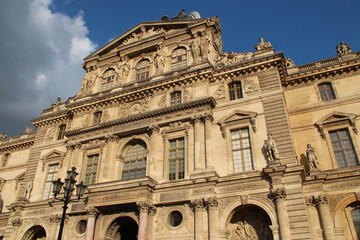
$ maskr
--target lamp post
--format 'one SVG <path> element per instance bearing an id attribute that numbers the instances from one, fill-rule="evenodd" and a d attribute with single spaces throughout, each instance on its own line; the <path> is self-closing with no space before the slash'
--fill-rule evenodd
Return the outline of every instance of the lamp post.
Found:
<path id="1" fill-rule="evenodd" d="M 65 187 L 63 181 L 62 183 L 59 177 L 56 181 L 53 181 L 53 190 L 54 198 L 56 199 L 64 202 L 63 210 L 58 237 L 58 240 L 61 240 L 62 236 L 62 232 L 63 230 L 66 212 L 68 203 L 72 201 L 71 198 L 73 190 L 75 190 L 74 186 L 76 182 L 75 178 L 79 174 L 75 171 L 76 169 L 77 168 L 73 166 L 70 171 L 67 171 L 67 177 L 65 180 Z M 80 184 L 76 184 L 76 196 L 78 197 L 77 201 L 79 201 L 81 197 L 84 193 L 86 187 L 81 180 Z M 57 196 L 60 192 L 63 185 L 64 192 L 64 198 L 57 198 Z"/>

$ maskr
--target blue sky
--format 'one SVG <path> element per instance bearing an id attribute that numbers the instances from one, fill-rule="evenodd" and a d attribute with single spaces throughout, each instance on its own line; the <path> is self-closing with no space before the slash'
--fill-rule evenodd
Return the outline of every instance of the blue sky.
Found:
<path id="1" fill-rule="evenodd" d="M 55 102 L 58 96 L 65 100 L 76 94 L 80 87 L 84 71 L 81 66 L 83 58 L 139 23 L 145 21 L 158 21 L 165 14 L 173 18 L 183 8 L 187 13 L 198 11 L 202 17 L 219 16 L 222 27 L 224 51 L 245 52 L 254 51 L 254 47 L 258 42 L 259 37 L 264 37 L 265 41 L 270 41 L 276 51 L 283 51 L 285 56 L 293 59 L 296 65 L 300 65 L 319 60 L 336 56 L 336 45 L 341 41 L 348 43 L 354 52 L 360 50 L 360 0 L 335 1 L 331 0 L 275 1 L 264 0 L 244 1 L 216 0 L 198 1 L 157 1 L 83 0 L 1 0 L 0 5 L 0 73 L 0 131 L 12 136 L 24 133 L 26 123 L 30 125 L 30 119 L 40 116 L 41 112 Z"/>

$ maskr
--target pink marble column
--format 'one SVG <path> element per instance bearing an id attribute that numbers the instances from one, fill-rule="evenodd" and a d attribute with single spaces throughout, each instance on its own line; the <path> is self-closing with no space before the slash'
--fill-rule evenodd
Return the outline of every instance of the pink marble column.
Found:
<path id="1" fill-rule="evenodd" d="M 146 240 L 147 224 L 148 218 L 149 204 L 145 202 L 141 202 L 137 204 L 139 209 L 139 219 L 138 236 L 138 240 Z"/>
<path id="2" fill-rule="evenodd" d="M 87 225 L 85 237 L 85 240 L 93 240 L 94 238 L 95 226 L 96 218 L 100 212 L 99 211 L 99 210 L 93 207 L 89 207 L 86 211 L 88 215 Z"/>

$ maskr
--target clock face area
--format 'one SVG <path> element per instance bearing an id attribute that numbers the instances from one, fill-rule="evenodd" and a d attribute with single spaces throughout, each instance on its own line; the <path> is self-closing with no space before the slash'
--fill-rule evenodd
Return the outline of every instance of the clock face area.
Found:
<path id="1" fill-rule="evenodd" d="M 141 104 L 137 103 L 136 103 L 132 105 L 130 109 L 130 114 L 136 114 L 141 112 L 142 108 Z"/>

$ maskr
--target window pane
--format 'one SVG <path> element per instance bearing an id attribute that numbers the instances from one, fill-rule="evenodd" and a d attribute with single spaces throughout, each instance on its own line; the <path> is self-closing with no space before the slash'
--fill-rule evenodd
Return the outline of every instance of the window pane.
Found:
<path id="1" fill-rule="evenodd" d="M 356 209 L 354 209 L 351 213 L 351 214 L 355 228 L 358 239 L 360 239 L 360 209 L 358 208 Z"/>
<path id="2" fill-rule="evenodd" d="M 253 170 L 253 164 L 251 152 L 251 146 L 249 132 L 248 128 L 242 128 L 244 129 L 235 130 L 231 131 L 232 140 L 233 162 L 234 166 L 234 170 L 235 172 L 239 172 Z"/>
<path id="3" fill-rule="evenodd" d="M 123 179 L 136 178 L 140 178 L 146 175 L 146 145 L 142 142 L 134 142 L 129 146 L 125 154 L 125 160 L 123 172 Z"/>
<path id="4" fill-rule="evenodd" d="M 335 157 L 339 168 L 349 167 L 350 166 L 355 166 L 359 165 L 357 157 L 355 153 L 353 145 L 350 136 L 349 132 L 346 128 L 341 130 L 337 130 L 329 133 L 331 139 L 332 145 L 334 152 Z"/>

